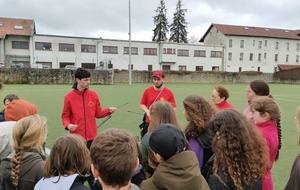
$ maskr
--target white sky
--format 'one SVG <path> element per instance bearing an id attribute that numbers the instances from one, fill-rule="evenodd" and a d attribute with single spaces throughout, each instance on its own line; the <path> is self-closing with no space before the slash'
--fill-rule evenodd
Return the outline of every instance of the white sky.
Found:
<path id="1" fill-rule="evenodd" d="M 110 0 L 106 1 L 102 0 L 0 0 L 0 17 L 9 17 L 16 18 L 35 19 L 36 31 L 39 34 L 62 35 L 84 37 L 101 37 L 105 39 L 121 39 L 128 40 L 129 22 L 129 0 Z M 241 0 L 182 0 L 184 6 L 182 7 L 187 9 L 186 20 L 189 23 L 187 29 L 189 39 L 192 35 L 199 40 L 208 28 L 211 23 L 252 26 L 289 29 L 300 29 L 300 0 L 253 0 L 249 1 Z M 131 39 L 136 40 L 151 41 L 153 34 L 152 29 L 154 29 L 153 17 L 161 0 L 131 0 Z M 172 22 L 177 0 L 165 0 L 167 11 L 167 15 L 169 24 Z"/>

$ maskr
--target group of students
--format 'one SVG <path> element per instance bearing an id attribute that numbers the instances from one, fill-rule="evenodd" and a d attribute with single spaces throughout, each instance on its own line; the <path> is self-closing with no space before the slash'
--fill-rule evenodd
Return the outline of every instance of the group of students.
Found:
<path id="1" fill-rule="evenodd" d="M 163 71 L 155 71 L 153 75 L 154 86 L 145 90 L 141 102 L 141 107 L 146 114 L 149 125 L 140 142 L 131 134 L 124 130 L 112 128 L 96 134 L 87 132 L 95 122 L 87 123 L 85 117 L 79 119 L 72 114 L 81 112 L 86 109 L 95 117 L 101 117 L 109 115 L 116 111 L 115 107 L 101 109 L 99 100 L 96 94 L 88 89 L 90 81 L 90 73 L 83 69 L 77 69 L 75 76 L 76 81 L 74 90 L 65 97 L 62 118 L 65 129 L 72 133 L 56 139 L 47 158 L 45 151 L 45 143 L 47 136 L 47 119 L 33 112 L 27 115 L 23 113 L 21 118 L 15 121 L 11 134 L 13 149 L 8 156 L 1 160 L 0 181 L 1 190 L 14 189 L 23 190 L 56 189 L 85 190 L 89 189 L 100 190 L 118 189 L 123 190 L 187 189 L 195 190 L 218 189 L 238 190 L 255 189 L 270 190 L 274 189 L 271 171 L 273 163 L 278 159 L 281 146 L 281 120 L 279 107 L 270 94 L 269 85 L 263 80 L 254 80 L 247 86 L 246 95 L 248 103 L 243 113 L 237 112 L 227 100 L 229 96 L 228 90 L 222 86 L 217 86 L 212 93 L 212 104 L 200 95 L 189 95 L 182 102 L 183 107 L 182 112 L 188 124 L 182 129 L 177 120 L 174 108 L 176 104 L 172 91 L 163 86 Z M 297 167 L 299 169 L 298 156 L 295 161 L 286 189 L 297 189 L 298 183 Z M 84 97 L 88 99 L 86 108 L 77 107 L 74 113 L 74 106 L 78 106 L 79 101 L 85 102 Z M 296 119 L 298 128 L 300 128 L 300 107 Z M 87 180 L 92 178 L 92 182 L 87 186 L 83 183 Z"/>

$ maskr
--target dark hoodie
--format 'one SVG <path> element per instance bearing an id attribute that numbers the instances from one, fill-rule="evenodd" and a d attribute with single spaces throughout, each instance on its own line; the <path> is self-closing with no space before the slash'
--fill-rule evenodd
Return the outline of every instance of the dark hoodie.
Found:
<path id="1" fill-rule="evenodd" d="M 0 171 L 0 179 L 4 189 L 9 190 L 16 190 L 14 189 L 23 190 L 33 190 L 35 185 L 43 176 L 43 171 L 45 163 L 45 161 L 41 155 L 35 152 L 23 152 L 20 167 L 19 179 L 18 188 L 15 188 L 11 180 L 11 157 L 4 158 L 1 162 Z"/>

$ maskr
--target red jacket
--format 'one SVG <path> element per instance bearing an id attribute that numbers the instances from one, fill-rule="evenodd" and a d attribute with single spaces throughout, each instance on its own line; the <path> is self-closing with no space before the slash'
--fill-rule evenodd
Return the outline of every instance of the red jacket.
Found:
<path id="1" fill-rule="evenodd" d="M 64 106 L 62 112 L 62 119 L 63 125 L 65 129 L 70 124 L 77 124 L 78 126 L 75 131 L 70 131 L 70 133 L 75 133 L 80 135 L 88 141 L 93 140 L 97 135 L 97 124 L 95 118 L 102 118 L 110 115 L 108 107 L 102 110 L 100 105 L 100 101 L 98 96 L 96 92 L 88 89 L 84 91 L 73 90 L 66 95 L 64 99 Z"/>

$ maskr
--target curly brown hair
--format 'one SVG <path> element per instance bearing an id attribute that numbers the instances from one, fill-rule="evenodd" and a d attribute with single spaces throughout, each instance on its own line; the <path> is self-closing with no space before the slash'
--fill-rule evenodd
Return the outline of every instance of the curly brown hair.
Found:
<path id="1" fill-rule="evenodd" d="M 190 117 L 189 122 L 184 132 L 187 138 L 197 138 L 200 133 L 206 130 L 206 127 L 211 118 L 216 112 L 216 110 L 214 106 L 202 97 L 198 95 L 192 95 L 188 96 L 184 99 L 183 104 L 184 110 L 189 117 Z"/>
<path id="2" fill-rule="evenodd" d="M 227 100 L 229 97 L 229 92 L 227 88 L 221 85 L 219 85 L 215 87 L 215 90 L 219 93 L 217 94 L 221 97 L 219 98 L 226 98 L 223 100 Z"/>
<path id="3" fill-rule="evenodd" d="M 213 173 L 224 184 L 229 181 L 232 181 L 238 190 L 242 190 L 244 185 L 249 185 L 252 181 L 260 179 L 265 172 L 269 161 L 268 157 L 269 157 L 266 143 L 256 126 L 245 119 L 242 114 L 234 110 L 229 109 L 225 109 L 214 115 L 208 126 L 209 130 L 215 134 L 212 143 L 212 147 L 215 157 L 213 165 Z M 218 170 L 224 173 L 226 179 L 222 179 L 218 174 Z"/>

